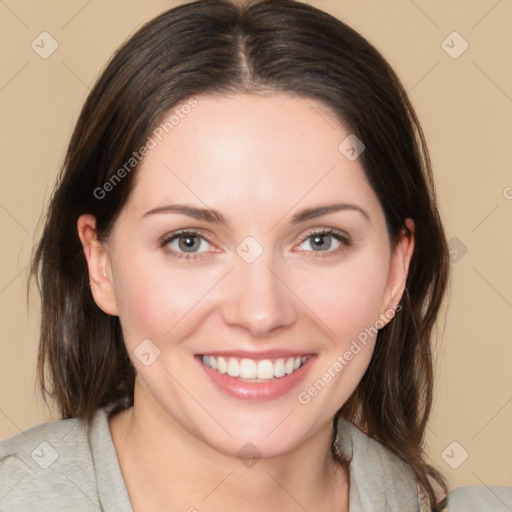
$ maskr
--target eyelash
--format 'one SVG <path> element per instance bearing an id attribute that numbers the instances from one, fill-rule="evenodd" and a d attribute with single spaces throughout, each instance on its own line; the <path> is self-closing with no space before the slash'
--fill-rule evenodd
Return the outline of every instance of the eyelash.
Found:
<path id="1" fill-rule="evenodd" d="M 299 245 L 300 244 L 317 235 L 330 235 L 341 244 L 337 249 L 326 251 L 326 255 L 311 256 L 314 257 L 327 257 L 340 253 L 348 248 L 351 244 L 350 237 L 343 232 L 332 228 L 328 228 L 326 229 L 318 230 L 309 232 L 299 240 Z M 160 241 L 160 245 L 163 249 L 175 240 L 188 235 L 200 238 L 204 240 L 210 244 L 211 243 L 204 235 L 199 232 L 191 230 L 184 230 L 175 232 L 165 237 Z M 184 259 L 188 261 L 198 260 L 204 258 L 203 253 L 181 253 L 173 250 L 169 250 L 173 257 L 180 259 Z M 300 252 L 315 252 L 320 253 L 325 251 L 314 251 L 301 250 Z"/>

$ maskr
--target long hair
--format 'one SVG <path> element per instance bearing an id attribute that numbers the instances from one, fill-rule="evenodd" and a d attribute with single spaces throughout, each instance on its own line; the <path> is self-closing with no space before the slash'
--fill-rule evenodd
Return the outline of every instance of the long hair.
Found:
<path id="1" fill-rule="evenodd" d="M 90 93 L 80 114 L 49 207 L 42 236 L 33 256 L 31 274 L 38 282 L 42 304 L 41 338 L 38 359 L 38 378 L 44 398 L 54 400 L 63 418 L 80 417 L 90 420 L 99 407 L 110 407 L 113 412 L 133 406 L 135 371 L 126 351 L 119 319 L 101 311 L 92 298 L 86 262 L 77 232 L 77 218 L 84 213 L 95 215 L 99 237 L 107 237 L 132 188 L 137 166 L 116 180 L 162 119 L 172 108 L 202 94 L 287 92 L 323 102 L 351 132 L 364 142 L 366 150 L 360 156 L 361 165 L 384 211 L 390 238 L 394 245 L 407 217 L 415 221 L 415 246 L 399 314 L 378 333 L 376 346 L 370 365 L 353 395 L 337 414 L 353 422 L 411 466 L 430 499 L 432 510 L 439 511 L 430 477 L 447 490 L 442 476 L 426 462 L 423 450 L 424 435 L 432 400 L 431 333 L 446 289 L 449 271 L 447 244 L 437 207 L 430 161 L 421 127 L 399 79 L 378 51 L 358 33 L 334 17 L 311 6 L 291 0 L 254 0 L 241 5 L 227 0 L 202 0 L 173 8 L 147 23 L 116 52 Z M 111 184 L 107 198 L 104 193 L 107 181 Z"/>

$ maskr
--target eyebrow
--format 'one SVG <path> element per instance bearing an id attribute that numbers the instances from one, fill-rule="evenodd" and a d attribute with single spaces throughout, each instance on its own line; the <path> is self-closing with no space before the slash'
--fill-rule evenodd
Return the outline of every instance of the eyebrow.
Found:
<path id="1" fill-rule="evenodd" d="M 226 224 L 226 219 L 221 213 L 214 209 L 200 208 L 185 204 L 170 204 L 149 210 L 143 216 L 143 218 L 151 215 L 172 213 L 185 215 L 195 219 L 217 224 L 219 223 Z M 371 224 L 370 217 L 366 210 L 354 204 L 346 203 L 335 203 L 333 204 L 323 205 L 315 207 L 303 209 L 294 215 L 291 220 L 291 224 L 298 224 L 305 221 L 331 213 L 339 211 L 354 211 L 358 212 Z"/>

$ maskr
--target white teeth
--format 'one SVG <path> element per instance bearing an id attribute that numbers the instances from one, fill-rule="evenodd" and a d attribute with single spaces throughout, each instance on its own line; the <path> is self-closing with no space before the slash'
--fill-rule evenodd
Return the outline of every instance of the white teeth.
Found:
<path id="1" fill-rule="evenodd" d="M 285 363 L 284 359 L 278 359 L 274 364 L 274 376 L 277 377 L 282 377 L 286 374 L 285 367 Z"/>
<path id="2" fill-rule="evenodd" d="M 227 363 L 225 359 L 223 357 L 215 358 L 211 357 L 209 366 L 213 369 L 215 369 L 211 363 L 211 360 L 215 360 L 216 359 L 217 367 L 217 371 L 222 374 L 225 374 L 227 371 Z"/>
<path id="3" fill-rule="evenodd" d="M 203 356 L 202 360 L 205 365 L 222 374 L 226 373 L 232 377 L 238 377 L 245 380 L 269 380 L 273 378 L 279 378 L 292 373 L 297 370 L 307 361 L 307 357 L 295 357 L 281 358 L 274 360 L 266 359 L 257 361 L 246 358 L 239 359 L 231 357 L 229 358 L 210 356 Z"/>
<path id="4" fill-rule="evenodd" d="M 270 360 L 262 360 L 258 362 L 257 375 L 258 379 L 270 379 L 274 377 L 274 366 Z"/>
<path id="5" fill-rule="evenodd" d="M 257 376 L 257 369 L 256 364 L 253 360 L 247 359 L 242 359 L 240 365 L 240 377 L 244 379 L 255 379 Z"/>
<path id="6" fill-rule="evenodd" d="M 227 365 L 227 373 L 232 377 L 239 377 L 240 375 L 240 366 L 238 360 L 233 358 L 229 358 Z"/>
<path id="7" fill-rule="evenodd" d="M 285 365 L 285 370 L 287 374 L 291 374 L 293 372 L 294 368 L 294 358 L 288 358 Z"/>

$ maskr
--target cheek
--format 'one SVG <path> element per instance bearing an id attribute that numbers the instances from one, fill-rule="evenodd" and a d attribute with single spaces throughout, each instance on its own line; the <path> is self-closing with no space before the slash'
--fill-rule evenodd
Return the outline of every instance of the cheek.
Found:
<path id="1" fill-rule="evenodd" d="M 307 298 L 306 304 L 323 322 L 329 329 L 332 336 L 339 341 L 344 343 L 353 339 L 367 328 L 374 326 L 378 319 L 387 280 L 387 270 L 385 258 L 359 257 L 350 262 L 317 271 L 313 274 L 305 272 L 301 273 L 301 279 L 296 279 L 296 285 L 301 288 L 300 296 Z"/>
<path id="2" fill-rule="evenodd" d="M 183 269 L 172 266 L 162 258 L 149 258 L 142 255 L 138 256 L 133 254 L 130 258 L 120 259 L 112 268 L 115 280 L 115 291 L 120 320 L 132 343 L 137 343 L 140 339 L 149 338 L 156 341 L 161 339 L 179 324 L 183 318 L 196 308 L 202 299 L 218 278 L 214 270 L 194 272 L 185 265 Z"/>
<path id="3" fill-rule="evenodd" d="M 303 281 L 301 294 L 308 298 L 307 303 L 322 321 L 328 332 L 323 345 L 323 355 L 307 384 L 300 389 L 297 398 L 301 405 L 316 408 L 320 418 L 326 421 L 350 398 L 367 369 L 373 353 L 377 331 L 377 322 L 387 279 L 387 270 L 385 258 L 358 258 L 353 263 L 341 265 L 316 274 L 314 279 Z"/>

